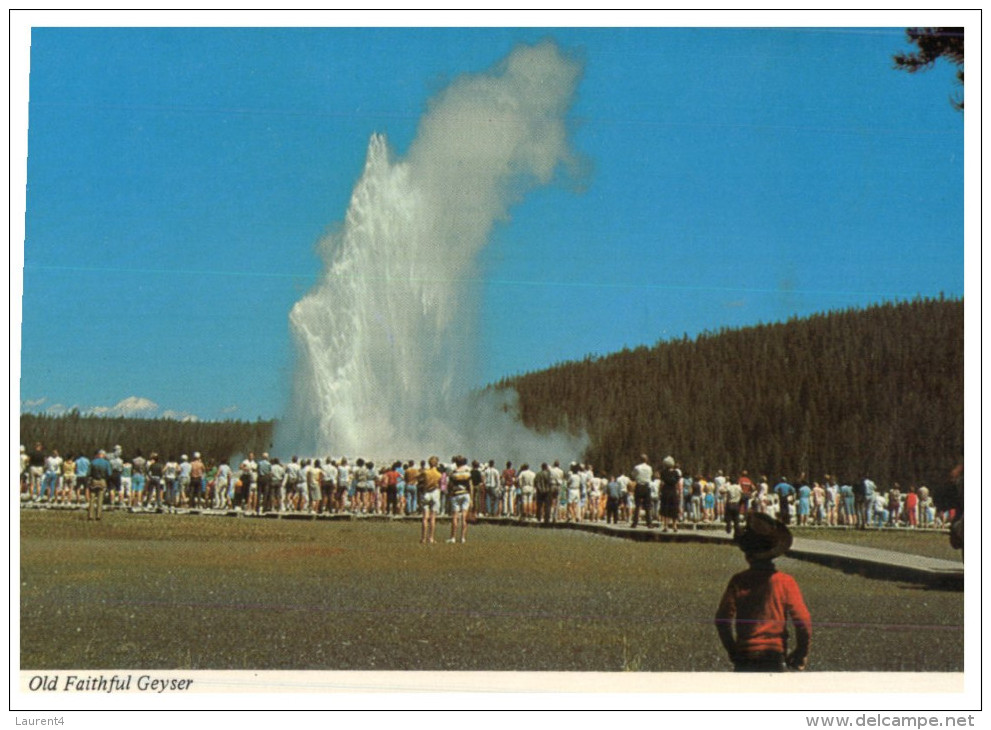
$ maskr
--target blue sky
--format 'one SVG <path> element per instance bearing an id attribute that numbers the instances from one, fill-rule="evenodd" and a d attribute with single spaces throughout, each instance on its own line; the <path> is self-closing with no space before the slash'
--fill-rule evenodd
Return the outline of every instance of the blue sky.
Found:
<path id="1" fill-rule="evenodd" d="M 891 55 L 907 48 L 902 27 L 885 28 L 711 29 L 672 28 L 280 29 L 35 28 L 32 33 L 22 315 L 21 410 L 65 408 L 220 418 L 278 417 L 287 403 L 294 360 L 287 313 L 321 273 L 316 240 L 342 220 L 372 132 L 384 132 L 398 156 L 407 150 L 430 98 L 460 74 L 485 71 L 519 44 L 551 38 L 585 65 L 571 115 L 571 147 L 582 162 L 573 173 L 528 194 L 497 229 L 476 267 L 484 294 L 478 327 L 484 382 L 564 361 L 681 336 L 918 296 L 964 296 L 964 117 L 948 104 L 956 89 L 948 64 L 915 76 L 892 70 Z"/>

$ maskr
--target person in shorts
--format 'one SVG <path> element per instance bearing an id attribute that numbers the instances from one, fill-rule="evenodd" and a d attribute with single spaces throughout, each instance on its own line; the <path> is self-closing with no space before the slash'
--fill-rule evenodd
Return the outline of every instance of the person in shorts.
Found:
<path id="1" fill-rule="evenodd" d="M 438 460 L 437 456 L 431 456 L 427 467 L 420 470 L 418 477 L 420 490 L 421 506 L 423 514 L 420 544 L 434 544 L 436 516 L 440 508 L 441 492 L 440 487 L 441 473 L 438 469 Z"/>
<path id="2" fill-rule="evenodd" d="M 471 470 L 468 466 L 466 457 L 457 457 L 455 461 L 456 467 L 450 477 L 449 490 L 451 505 L 451 537 L 446 541 L 450 543 L 466 543 L 468 513 L 471 507 L 471 496 L 470 492 L 471 480 Z"/>
<path id="3" fill-rule="evenodd" d="M 73 454 L 69 453 L 63 461 L 61 465 L 61 489 L 57 494 L 56 502 L 68 504 L 72 502 L 76 494 L 76 463 Z"/>
<path id="4" fill-rule="evenodd" d="M 76 485 L 77 493 L 76 502 L 84 502 L 88 500 L 88 490 L 90 467 L 90 461 L 85 455 L 85 453 L 80 453 L 75 460 L 76 476 Z"/>

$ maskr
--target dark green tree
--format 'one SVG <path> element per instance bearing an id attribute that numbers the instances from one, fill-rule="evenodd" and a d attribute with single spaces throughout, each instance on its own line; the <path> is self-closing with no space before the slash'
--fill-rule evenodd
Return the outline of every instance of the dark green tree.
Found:
<path id="1" fill-rule="evenodd" d="M 964 82 L 964 28 L 907 28 L 906 33 L 908 41 L 919 49 L 912 52 L 894 54 L 894 68 L 914 73 L 932 67 L 938 59 L 943 58 L 956 65 L 958 69 L 956 76 L 961 86 Z M 955 109 L 962 111 L 964 107 L 963 98 L 950 100 Z"/>

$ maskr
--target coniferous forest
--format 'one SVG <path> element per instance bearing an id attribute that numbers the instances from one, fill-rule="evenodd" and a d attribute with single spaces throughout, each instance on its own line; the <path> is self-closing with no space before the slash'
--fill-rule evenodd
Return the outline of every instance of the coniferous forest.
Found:
<path id="1" fill-rule="evenodd" d="M 539 429 L 567 428 L 587 432 L 591 440 L 586 459 L 605 470 L 628 470 L 645 451 L 656 462 L 669 453 L 690 473 L 714 474 L 717 468 L 734 475 L 743 469 L 775 479 L 807 474 L 810 481 L 831 473 L 848 482 L 868 476 L 879 484 L 926 484 L 939 491 L 949 470 L 963 459 L 964 417 L 964 308 L 961 300 L 920 300 L 824 314 L 783 323 L 728 330 L 560 365 L 502 381 L 499 385 L 516 387 L 524 423 Z"/>
<path id="2" fill-rule="evenodd" d="M 796 478 L 803 471 L 811 481 L 829 473 L 846 482 L 869 476 L 879 484 L 928 484 L 938 495 L 950 469 L 963 458 L 964 370 L 963 301 L 919 299 L 908 303 L 890 304 L 702 335 L 553 366 L 549 369 L 508 378 L 491 387 L 515 387 L 524 424 L 538 430 L 565 429 L 588 434 L 590 444 L 584 457 L 601 471 L 626 471 L 646 452 L 654 462 L 671 453 L 688 473 L 714 474 L 718 468 L 732 475 L 745 468 L 753 475 Z M 58 416 L 21 414 L 21 444 L 42 443 L 65 452 L 85 452 L 119 443 L 165 456 L 198 451 L 217 459 L 271 448 L 274 421 L 185 422 L 165 419 L 106 418 L 72 413 Z"/>
<path id="3" fill-rule="evenodd" d="M 57 448 L 62 455 L 83 453 L 90 456 L 99 448 L 109 449 L 120 443 L 129 456 L 140 448 L 145 456 L 155 451 L 163 458 L 176 457 L 198 451 L 211 460 L 218 460 L 253 451 L 260 453 L 270 448 L 274 424 L 272 420 L 244 421 L 230 420 L 219 422 L 91 416 L 74 411 L 59 416 L 27 414 L 20 415 L 21 443 L 29 448 L 40 441 L 46 449 Z"/>

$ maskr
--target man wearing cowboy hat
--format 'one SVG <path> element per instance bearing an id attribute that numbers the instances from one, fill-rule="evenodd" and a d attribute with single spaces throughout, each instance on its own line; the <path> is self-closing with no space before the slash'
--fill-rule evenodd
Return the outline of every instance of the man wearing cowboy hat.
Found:
<path id="1" fill-rule="evenodd" d="M 751 512 L 747 516 L 745 529 L 736 538 L 737 544 L 744 552 L 750 568 L 732 577 L 723 595 L 716 613 L 715 624 L 721 641 L 737 671 L 758 672 L 781 672 L 787 669 L 805 670 L 808 658 L 811 635 L 811 618 L 796 581 L 791 576 L 776 570 L 772 559 L 785 553 L 791 546 L 792 536 L 786 525 L 766 514 Z M 787 653 L 789 619 L 793 623 L 797 645 L 791 654 Z"/>

